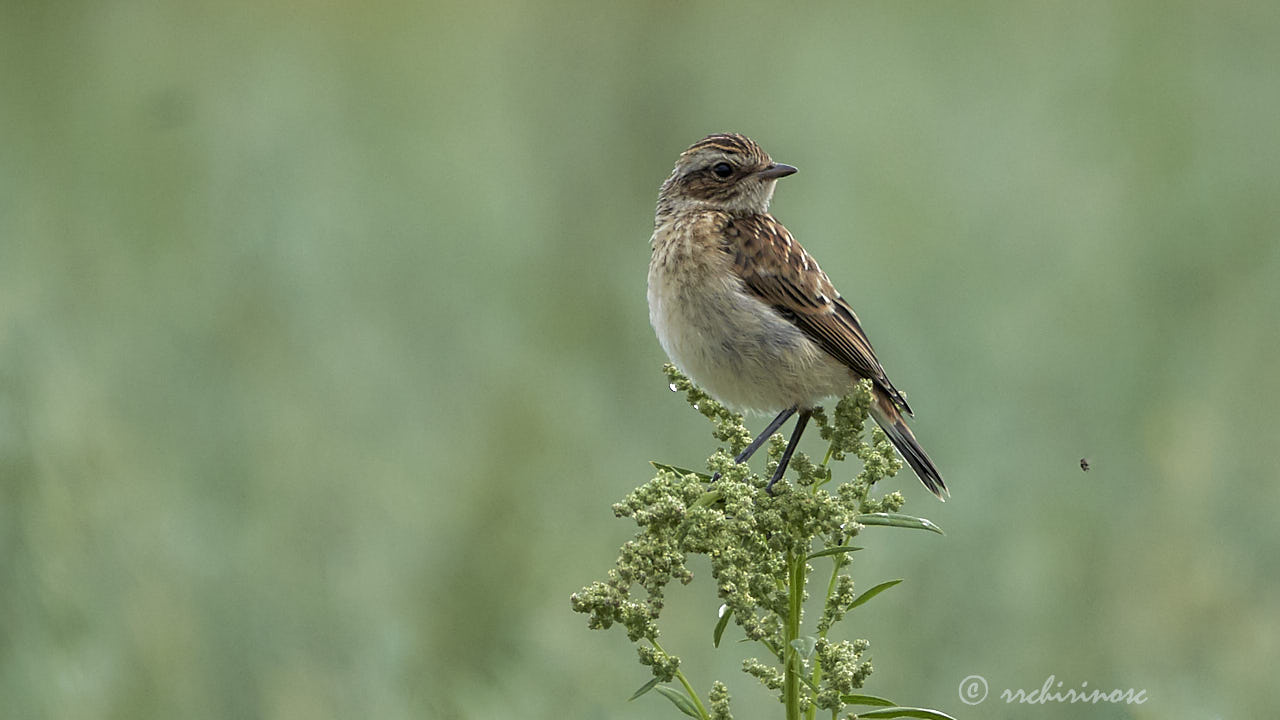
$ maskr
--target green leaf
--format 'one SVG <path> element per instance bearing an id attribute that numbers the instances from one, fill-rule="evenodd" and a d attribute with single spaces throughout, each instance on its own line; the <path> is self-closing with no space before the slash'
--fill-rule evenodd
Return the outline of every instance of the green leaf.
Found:
<path id="1" fill-rule="evenodd" d="M 896 579 L 879 584 L 856 597 L 849 606 L 849 610 L 855 608 L 867 602 L 882 592 L 902 582 L 902 579 Z"/>
<path id="2" fill-rule="evenodd" d="M 791 641 L 790 646 L 795 649 L 799 656 L 805 660 L 810 659 L 815 651 L 817 638 L 813 636 L 802 636 Z"/>
<path id="3" fill-rule="evenodd" d="M 834 555 L 842 553 L 847 553 L 862 550 L 862 547 L 850 546 L 836 546 L 823 549 L 810 554 L 806 557 L 806 561 L 821 557 Z"/>
<path id="4" fill-rule="evenodd" d="M 655 677 L 642 686 L 628 698 L 628 702 L 632 701 L 645 694 L 655 687 L 660 682 L 660 678 Z"/>
<path id="5" fill-rule="evenodd" d="M 692 474 L 697 476 L 701 479 L 709 482 L 711 479 L 711 475 L 694 471 L 676 466 L 666 464 L 655 461 L 649 461 L 652 466 L 661 471 L 667 471 L 675 473 L 682 476 Z"/>
<path id="6" fill-rule="evenodd" d="M 733 613 L 732 609 L 722 605 L 720 617 L 715 627 L 713 634 L 713 645 L 718 648 L 722 636 Z"/>
<path id="7" fill-rule="evenodd" d="M 711 489 L 702 493 L 696 501 L 690 506 L 696 508 L 709 507 L 723 500 L 723 495 L 719 489 Z"/>
<path id="8" fill-rule="evenodd" d="M 891 707 L 897 706 L 894 702 L 880 697 L 867 695 L 845 695 L 841 697 L 843 703 L 851 705 L 861 705 Z"/>
<path id="9" fill-rule="evenodd" d="M 944 534 L 942 530 L 932 522 L 926 519 L 897 513 L 865 513 L 857 516 L 857 522 L 864 525 L 888 526 L 928 530 L 940 534 Z"/>
<path id="10" fill-rule="evenodd" d="M 687 697 L 674 689 L 666 686 L 657 686 L 656 690 L 666 697 L 680 710 L 685 714 L 691 717 L 700 718 L 696 709 Z"/>
<path id="11" fill-rule="evenodd" d="M 898 707 L 893 707 L 857 713 L 857 718 L 916 718 L 926 720 L 956 720 L 953 716 L 935 710 L 922 708 Z"/>

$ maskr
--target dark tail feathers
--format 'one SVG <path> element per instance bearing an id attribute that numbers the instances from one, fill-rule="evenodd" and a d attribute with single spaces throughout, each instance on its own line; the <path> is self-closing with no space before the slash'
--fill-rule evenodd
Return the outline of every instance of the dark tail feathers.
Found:
<path id="1" fill-rule="evenodd" d="M 934 495 L 944 502 L 949 496 L 949 492 L 938 470 L 919 443 L 897 409 L 887 400 L 873 403 L 871 410 L 874 418 L 921 481 Z"/>

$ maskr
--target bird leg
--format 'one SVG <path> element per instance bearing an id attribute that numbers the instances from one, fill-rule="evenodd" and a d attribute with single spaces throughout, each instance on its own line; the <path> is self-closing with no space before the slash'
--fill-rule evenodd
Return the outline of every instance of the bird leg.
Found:
<path id="1" fill-rule="evenodd" d="M 812 409 L 805 409 L 800 412 L 790 440 L 771 479 L 766 487 L 766 492 L 772 495 L 772 487 L 784 474 L 800 438 L 812 413 Z"/>
<path id="2" fill-rule="evenodd" d="M 797 407 L 791 407 L 780 412 L 769 424 L 735 459 L 735 464 L 743 463 L 751 457 L 763 444 L 775 432 L 796 412 Z M 720 473 L 716 472 L 711 479 L 712 484 L 719 479 Z M 789 461 L 790 453 L 786 456 Z"/>

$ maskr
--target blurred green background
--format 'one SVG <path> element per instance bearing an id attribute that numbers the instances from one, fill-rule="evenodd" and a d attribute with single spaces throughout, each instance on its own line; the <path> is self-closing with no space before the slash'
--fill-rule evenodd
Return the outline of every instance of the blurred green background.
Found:
<path id="1" fill-rule="evenodd" d="M 895 382 L 910 392 L 917 432 L 953 487 L 953 502 L 938 505 L 908 474 L 894 483 L 949 535 L 871 529 L 854 570 L 861 588 L 897 576 L 907 581 L 849 618 L 846 633 L 872 641 L 870 692 L 972 718 L 1260 718 L 1280 706 L 1280 486 L 1276 460 L 1280 421 L 1280 6 L 1272 2 L 1000 2 L 660 3 L 6 2 L 0 4 L 0 709 L 5 718 L 673 718 L 658 695 L 622 702 L 646 678 L 621 632 L 589 633 L 567 595 L 605 573 L 631 530 L 608 506 L 650 476 L 649 459 L 696 466 L 714 447 L 704 421 L 667 390 L 644 299 L 654 197 L 680 150 L 710 131 L 743 131 L 802 172 L 781 182 L 774 209 L 857 307 Z M 704 693 L 714 677 L 728 680 L 741 719 L 780 716 L 768 693 L 738 671 L 745 646 L 711 650 L 708 567 L 695 564 L 698 581 L 673 596 L 665 644 Z M 1069 687 L 1146 689 L 1143 706 L 1005 706 L 1000 689 L 1038 689 L 1051 674 Z M 959 702 L 961 679 L 985 676 L 992 696 L 975 708 Z"/>

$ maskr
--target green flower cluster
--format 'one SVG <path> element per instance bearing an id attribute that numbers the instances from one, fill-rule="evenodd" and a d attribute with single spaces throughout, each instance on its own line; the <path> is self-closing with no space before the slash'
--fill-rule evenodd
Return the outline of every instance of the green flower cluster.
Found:
<path id="1" fill-rule="evenodd" d="M 613 507 L 616 516 L 633 519 L 640 531 L 624 545 L 606 580 L 594 582 L 571 597 L 572 609 L 587 615 L 590 629 L 605 629 L 619 623 L 637 646 L 640 662 L 651 669 L 654 678 L 638 694 L 677 678 L 686 694 L 667 687 L 658 688 L 684 712 L 698 718 L 730 719 L 728 690 L 718 681 L 709 696 L 709 712 L 679 669 L 679 659 L 660 648 L 658 624 L 667 585 L 674 580 L 687 585 L 693 577 L 685 562 L 690 555 L 708 556 L 722 606 L 714 634 L 716 645 L 731 619 L 749 639 L 767 648 L 769 662 L 748 659 L 743 670 L 780 695 L 790 717 L 813 716 L 816 707 L 838 713 L 871 672 L 871 664 L 861 659 L 869 644 L 864 640 L 832 642 L 827 633 L 850 610 L 898 581 L 884 584 L 857 596 L 852 578 L 843 572 L 857 548 L 849 545 L 867 523 L 935 529 L 928 521 L 896 515 L 904 500 L 896 491 L 875 499 L 870 493 L 877 482 L 896 473 L 902 466 L 885 434 L 875 427 L 868 442 L 863 431 L 871 399 L 869 382 L 839 402 L 830 420 L 821 410 L 812 417 L 830 448 L 820 464 L 797 451 L 791 462 L 794 483 L 778 483 L 770 495 L 764 489 L 785 444 L 779 434 L 770 441 L 768 465 L 762 475 L 732 460 L 753 438 L 738 414 L 732 413 L 668 365 L 665 369 L 673 391 L 684 391 L 687 401 L 715 425 L 714 437 L 726 445 L 707 460 L 708 469 L 721 475 L 713 484 L 710 475 L 656 463 L 658 474 Z M 802 631 L 807 579 L 818 561 L 832 565 L 820 615 L 808 636 Z M 862 470 L 852 481 L 831 487 L 830 460 L 841 460 L 852 454 L 862 460 Z"/>

